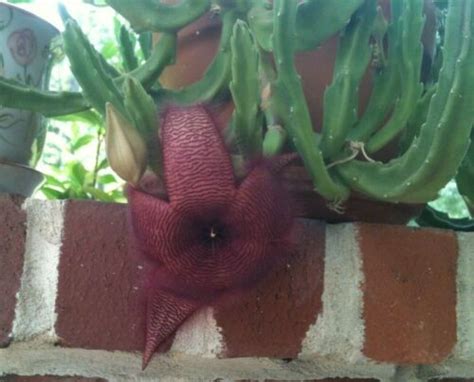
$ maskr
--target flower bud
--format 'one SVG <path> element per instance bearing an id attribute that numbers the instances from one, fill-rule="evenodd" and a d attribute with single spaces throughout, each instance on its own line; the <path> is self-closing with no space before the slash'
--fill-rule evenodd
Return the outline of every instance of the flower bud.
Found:
<path id="1" fill-rule="evenodd" d="M 107 127 L 105 140 L 107 157 L 111 168 L 124 180 L 134 185 L 138 184 L 147 166 L 147 152 L 146 143 L 134 127 L 112 104 L 107 103 L 106 108 L 106 121 Z"/>

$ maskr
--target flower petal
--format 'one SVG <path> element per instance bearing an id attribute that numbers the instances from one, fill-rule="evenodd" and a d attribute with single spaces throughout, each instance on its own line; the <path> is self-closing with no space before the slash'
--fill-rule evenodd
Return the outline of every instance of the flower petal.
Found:
<path id="1" fill-rule="evenodd" d="M 199 308 L 199 304 L 173 295 L 164 291 L 158 289 L 152 291 L 148 299 L 147 310 L 146 335 L 145 349 L 143 355 L 142 369 L 145 369 L 160 344 L 176 331 L 179 326 L 196 310 Z"/>
<path id="2" fill-rule="evenodd" d="M 203 106 L 193 106 L 184 108 L 176 107 L 171 107 L 165 112 L 161 131 L 162 140 L 165 182 L 170 200 L 170 203 L 178 209 L 187 213 L 200 215 L 215 211 L 219 212 L 229 204 L 235 192 L 235 183 L 231 161 L 219 132 L 212 118 Z"/>
<path id="3" fill-rule="evenodd" d="M 289 234 L 292 226 L 293 218 L 291 212 L 291 200 L 286 192 L 280 184 L 277 178 L 269 171 L 265 165 L 259 165 L 250 172 L 238 189 L 237 194 L 230 211 L 230 217 L 233 227 L 238 228 L 238 235 L 245 240 L 254 239 L 252 240 L 267 241 L 282 240 L 283 236 Z"/>
<path id="4" fill-rule="evenodd" d="M 171 206 L 166 202 L 156 197 L 140 191 L 133 187 L 128 187 L 127 192 L 128 196 L 130 216 L 134 232 L 143 251 L 149 257 L 162 263 L 174 263 L 176 258 L 180 256 L 195 239 L 190 235 L 194 232 L 190 226 L 191 222 L 187 221 L 182 215 L 173 210 Z"/>

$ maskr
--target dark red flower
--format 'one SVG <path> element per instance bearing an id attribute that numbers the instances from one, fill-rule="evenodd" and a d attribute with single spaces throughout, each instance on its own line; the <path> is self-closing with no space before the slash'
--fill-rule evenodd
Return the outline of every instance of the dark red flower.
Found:
<path id="1" fill-rule="evenodd" d="M 233 174 L 232 162 L 212 117 L 202 105 L 185 108 L 172 107 L 165 111 L 161 131 L 161 140 L 163 151 L 164 182 L 169 200 L 164 200 L 130 186 L 128 193 L 132 225 L 144 253 L 155 262 L 157 268 L 153 278 L 151 294 L 148 299 L 146 343 L 143 360 L 144 368 L 160 344 L 175 331 L 180 324 L 199 307 L 212 301 L 226 292 L 247 287 L 268 271 L 276 259 L 282 258 L 288 247 L 292 221 L 290 209 L 286 196 L 268 165 L 263 163 L 256 165 L 239 185 Z"/>

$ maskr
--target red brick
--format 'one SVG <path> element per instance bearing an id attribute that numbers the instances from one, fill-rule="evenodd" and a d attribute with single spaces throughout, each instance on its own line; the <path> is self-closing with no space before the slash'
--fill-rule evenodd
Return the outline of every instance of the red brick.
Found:
<path id="1" fill-rule="evenodd" d="M 217 308 L 216 313 L 217 325 L 222 328 L 222 333 L 226 349 L 224 356 L 231 357 L 258 357 L 295 358 L 301 350 L 302 341 L 311 324 L 315 322 L 322 305 L 321 299 L 323 288 L 325 233 L 325 225 L 316 221 L 298 220 L 295 231 L 295 251 L 285 264 L 266 278 L 260 284 L 238 297 L 238 301 Z"/>
<path id="2" fill-rule="evenodd" d="M 24 200 L 19 197 L 10 196 L 5 194 L 0 194 L 0 215 L 2 223 L 0 226 L 0 269 L 2 273 L 0 279 L 0 347 L 4 347 L 9 344 L 15 310 L 16 300 L 16 295 L 20 287 L 25 246 L 26 232 L 26 213 L 20 208 Z"/>
<path id="3" fill-rule="evenodd" d="M 428 364 L 440 362 L 450 354 L 456 342 L 456 282 L 457 241 L 454 233 L 438 230 L 410 229 L 406 227 L 359 224 L 359 243 L 362 251 L 365 279 L 364 292 L 364 314 L 366 322 L 366 339 L 363 354 L 376 361 L 412 364 Z"/>
<path id="4" fill-rule="evenodd" d="M 142 295 L 144 269 L 140 269 L 142 264 L 128 238 L 128 225 L 125 205 L 80 201 L 69 201 L 66 207 L 64 227 L 64 237 L 59 267 L 59 273 L 56 330 L 62 346 L 114 350 L 142 350 L 144 342 L 144 328 L 145 306 Z"/>

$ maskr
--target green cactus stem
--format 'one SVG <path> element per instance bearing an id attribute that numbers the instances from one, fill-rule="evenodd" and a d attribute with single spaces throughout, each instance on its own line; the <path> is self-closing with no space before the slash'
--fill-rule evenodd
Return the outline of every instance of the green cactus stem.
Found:
<path id="1" fill-rule="evenodd" d="M 176 53 L 177 37 L 175 33 L 162 33 L 157 44 L 153 48 L 149 57 L 143 64 L 127 74 L 138 80 L 147 91 L 157 84 L 157 80 L 166 66 L 172 64 L 175 60 Z M 119 85 L 123 84 L 124 75 L 116 79 L 116 83 Z"/>
<path id="2" fill-rule="evenodd" d="M 296 10 L 297 3 L 292 0 L 276 0 L 274 4 L 274 34 L 273 43 L 277 72 L 277 79 L 274 85 L 276 91 L 273 96 L 278 105 L 284 125 L 293 143 L 303 160 L 305 166 L 312 178 L 315 189 L 328 200 L 335 201 L 341 201 L 347 199 L 349 195 L 349 188 L 333 179 L 326 168 L 318 143 L 319 137 L 314 133 L 302 88 L 299 76 L 294 65 L 294 53 L 295 47 L 294 40 L 295 32 Z"/>
<path id="3" fill-rule="evenodd" d="M 370 138 L 366 145 L 366 149 L 368 153 L 373 153 L 381 149 L 401 132 L 415 109 L 416 104 L 421 95 L 423 87 L 420 81 L 421 66 L 423 54 L 423 48 L 421 42 L 421 38 L 424 22 L 423 13 L 423 3 L 409 0 L 404 0 L 404 15 L 401 19 L 400 38 L 400 48 L 399 52 L 401 59 L 397 66 L 400 91 L 400 97 L 396 103 L 389 121 L 378 131 Z"/>
<path id="4" fill-rule="evenodd" d="M 273 45 L 272 41 L 273 37 L 273 20 L 274 18 L 271 4 L 265 0 L 256 0 L 249 11 L 247 17 L 252 32 L 261 48 L 268 52 L 273 51 Z"/>
<path id="5" fill-rule="evenodd" d="M 295 45 L 295 51 L 309 50 L 317 48 L 320 44 L 343 28 L 349 21 L 352 15 L 362 4 L 365 0 L 346 0 L 339 2 L 336 7 L 332 1 L 310 0 L 298 1 L 296 14 L 295 31 L 295 38 L 292 40 Z M 266 0 L 255 1 L 248 13 L 248 18 L 251 29 L 255 36 L 259 44 L 265 51 L 273 51 L 273 10 L 270 3 Z"/>
<path id="6" fill-rule="evenodd" d="M 119 76 L 120 72 L 116 68 L 109 64 L 101 54 L 97 52 L 92 48 L 96 57 L 103 69 L 110 77 L 115 78 Z M 62 19 L 64 25 L 66 25 L 68 21 L 72 21 L 76 22 L 74 18 L 70 14 L 65 6 L 61 2 L 58 6 L 58 11 Z M 64 39 L 64 33 L 63 36 Z"/>
<path id="7" fill-rule="evenodd" d="M 232 58 L 231 63 L 232 79 L 229 86 L 232 96 L 234 104 L 234 111 L 231 122 L 233 139 L 236 146 L 241 154 L 246 158 L 255 158 L 260 156 L 262 149 L 262 132 L 263 116 L 259 108 L 260 102 L 259 61 L 259 57 L 258 52 L 247 24 L 241 20 L 237 20 L 233 28 L 233 32 L 231 40 L 231 46 Z"/>
<path id="8" fill-rule="evenodd" d="M 159 135 L 159 119 L 157 115 L 157 110 L 154 101 L 141 85 L 139 81 L 129 75 L 125 81 L 122 89 L 124 97 L 124 106 L 133 125 L 140 134 L 148 146 L 148 165 L 151 166 L 156 173 L 161 173 L 162 164 L 160 140 L 158 139 Z"/>
<path id="9" fill-rule="evenodd" d="M 90 108 L 90 104 L 85 100 L 81 93 L 69 92 L 64 92 L 42 91 L 19 82 L 15 80 L 0 77 L 0 105 L 6 107 L 28 110 L 40 113 L 47 117 L 53 117 L 81 112 Z"/>
<path id="10" fill-rule="evenodd" d="M 140 32 L 138 39 L 141 50 L 143 54 L 143 58 L 146 60 L 150 57 L 153 43 L 152 40 L 152 33 L 150 32 L 142 32 L 141 34 Z"/>
<path id="11" fill-rule="evenodd" d="M 85 97 L 95 109 L 97 109 L 105 117 L 105 106 L 108 101 L 123 115 L 126 115 L 122 99 L 122 94 L 107 71 L 105 70 L 97 53 L 84 34 L 75 20 L 70 19 L 66 23 L 65 31 L 63 33 L 64 47 L 65 52 L 69 59 L 72 71 L 82 88 Z"/>
<path id="12" fill-rule="evenodd" d="M 122 59 L 123 67 L 126 72 L 129 72 L 136 69 L 138 66 L 138 61 L 134 51 L 135 45 L 131 34 L 125 25 L 121 25 L 118 38 L 119 40 L 119 49 Z"/>
<path id="13" fill-rule="evenodd" d="M 159 134 L 157 130 L 157 121 L 158 123 L 156 106 L 152 98 L 135 78 L 128 76 L 125 81 L 122 89 L 123 97 L 123 103 L 128 115 L 136 128 L 145 140 L 151 139 L 152 135 Z"/>
<path id="14" fill-rule="evenodd" d="M 348 140 L 366 142 L 371 135 L 379 128 L 391 110 L 396 99 L 399 98 L 400 90 L 398 76 L 398 69 L 401 59 L 399 51 L 399 39 L 400 35 L 399 31 L 401 23 L 402 7 L 401 9 L 402 1 L 391 1 L 391 17 L 392 21 L 389 26 L 387 34 L 388 50 L 386 64 L 380 68 L 376 68 L 374 78 L 374 83 L 371 95 L 365 111 L 360 119 L 349 133 Z"/>
<path id="15" fill-rule="evenodd" d="M 296 20 L 296 34 L 297 50 L 306 50 L 315 48 L 346 25 L 355 11 L 363 4 L 364 0 L 349 0 L 339 1 L 336 6 L 333 1 L 310 0 L 298 1 Z"/>
<path id="16" fill-rule="evenodd" d="M 208 102 L 214 99 L 228 89 L 228 85 L 231 78 L 231 53 L 230 42 L 234 24 L 238 17 L 238 13 L 234 10 L 222 10 L 222 29 L 220 41 L 217 54 L 205 73 L 202 79 L 190 85 L 178 90 L 165 89 L 161 89 L 154 94 L 159 103 L 175 103 L 183 105 L 197 103 Z"/>
<path id="17" fill-rule="evenodd" d="M 266 157 L 271 157 L 280 154 L 286 142 L 287 138 L 287 134 L 285 130 L 279 125 L 268 125 L 263 142 L 263 155 Z"/>
<path id="18" fill-rule="evenodd" d="M 340 152 L 352 127 L 356 122 L 358 106 L 358 88 L 369 62 L 371 55 L 369 40 L 371 35 L 376 14 L 376 0 L 368 0 L 354 15 L 351 21 L 341 34 L 333 76 L 333 81 L 324 94 L 324 116 L 322 134 L 321 147 L 324 157 L 334 159 Z"/>
<path id="19" fill-rule="evenodd" d="M 128 0 L 107 0 L 108 4 L 129 21 L 133 29 L 139 33 L 144 31 L 163 32 L 175 32 L 187 25 L 201 16 L 210 9 L 211 4 L 211 0 L 183 0 L 175 5 L 168 5 L 156 0 L 135 0 L 133 3 Z"/>
<path id="20" fill-rule="evenodd" d="M 353 189 L 375 198 L 395 202 L 420 203 L 431 200 L 436 197 L 438 192 L 456 173 L 469 145 L 469 137 L 474 120 L 472 109 L 474 102 L 474 73 L 471 69 L 474 65 L 474 7 L 471 0 L 461 0 L 450 3 L 447 18 L 444 61 L 435 95 L 432 97 L 426 121 L 422 126 L 419 134 L 410 147 L 402 156 L 386 164 L 361 162 L 356 160 L 337 166 L 338 172 Z"/>
<path id="21" fill-rule="evenodd" d="M 259 49 L 259 55 L 260 59 L 259 64 L 259 74 L 261 86 L 261 109 L 264 115 L 266 130 L 263 142 L 263 155 L 266 157 L 270 157 L 278 155 L 282 152 L 287 142 L 288 135 L 286 131 L 283 127 L 282 122 L 278 115 L 277 105 L 275 105 L 274 97 L 272 97 L 272 84 L 276 79 L 276 74 L 271 57 L 263 49 Z"/>
<path id="22" fill-rule="evenodd" d="M 402 133 L 399 144 L 400 149 L 399 152 L 402 153 L 406 152 L 419 134 L 421 126 L 426 120 L 430 104 L 431 99 L 436 92 L 437 86 L 435 85 L 430 85 L 425 91 L 421 98 L 416 103 L 414 112 L 413 112 L 411 117 L 408 121 L 405 128 Z"/>

